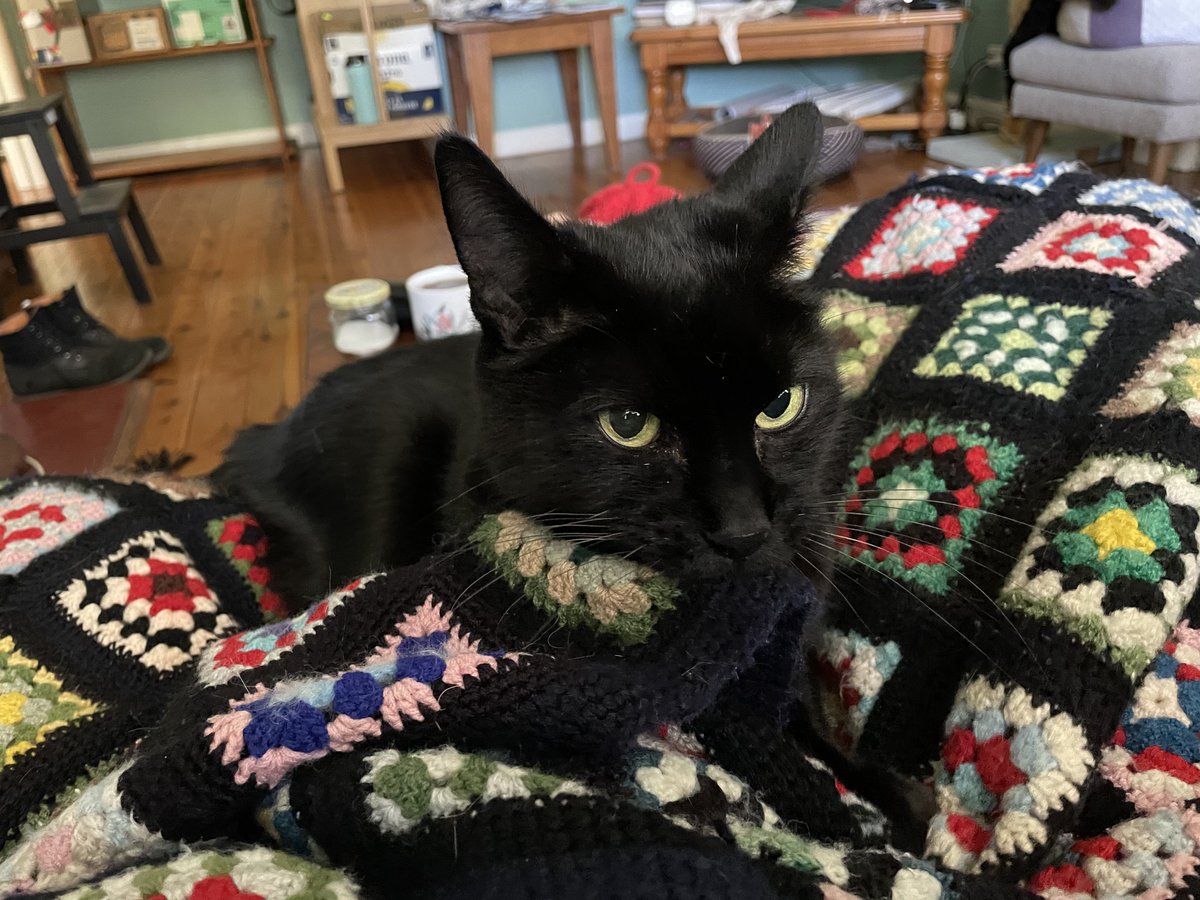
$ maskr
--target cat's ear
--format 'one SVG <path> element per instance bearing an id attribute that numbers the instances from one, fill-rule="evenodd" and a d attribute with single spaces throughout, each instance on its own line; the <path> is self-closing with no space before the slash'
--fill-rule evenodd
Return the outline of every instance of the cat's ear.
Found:
<path id="1" fill-rule="evenodd" d="M 801 103 L 793 106 L 777 117 L 767 129 L 725 172 L 714 187 L 714 193 L 737 204 L 753 208 L 770 219 L 786 216 L 797 219 L 801 213 L 807 190 L 812 181 L 820 154 L 821 142 L 824 130 L 822 117 L 814 103 Z"/>
<path id="2" fill-rule="evenodd" d="M 471 140 L 449 133 L 440 138 L 435 149 L 435 164 L 445 218 L 461 265 L 469 278 L 472 309 L 485 334 L 498 338 L 506 347 L 517 349 L 536 343 L 563 313 L 557 304 L 561 283 L 569 270 L 569 260 L 553 227 L 528 202 Z"/>

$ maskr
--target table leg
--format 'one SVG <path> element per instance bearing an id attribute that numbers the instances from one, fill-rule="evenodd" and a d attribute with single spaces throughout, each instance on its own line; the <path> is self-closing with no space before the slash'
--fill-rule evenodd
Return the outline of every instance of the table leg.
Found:
<path id="1" fill-rule="evenodd" d="M 94 183 L 94 176 L 92 172 L 81 127 L 72 100 L 65 72 L 34 67 L 35 78 L 41 93 L 47 95 L 56 93 L 62 95 L 62 104 L 60 108 L 57 131 L 62 148 L 74 172 L 76 181 L 80 186 Z"/>
<path id="2" fill-rule="evenodd" d="M 926 142 L 942 134 L 948 121 L 945 95 L 949 79 L 949 62 L 953 49 L 955 36 L 954 25 L 936 25 L 927 27 L 924 53 L 925 67 L 923 83 L 920 137 Z"/>
<path id="3" fill-rule="evenodd" d="M 611 171 L 618 172 L 621 166 L 619 137 L 617 127 L 617 102 L 611 18 L 593 21 L 590 27 L 590 55 L 600 116 L 603 128 L 607 161 Z"/>
<path id="4" fill-rule="evenodd" d="M 1048 132 L 1049 122 L 1044 120 L 1030 120 L 1027 124 L 1025 140 L 1024 162 L 1031 164 L 1035 164 L 1041 152 Z"/>
<path id="5" fill-rule="evenodd" d="M 667 131 L 666 104 L 667 100 L 666 81 L 666 65 L 660 53 L 650 45 L 643 45 L 642 56 L 642 65 L 647 81 L 647 106 L 648 116 L 646 130 L 647 139 L 652 155 L 657 159 L 664 159 L 669 143 L 669 137 Z"/>
<path id="6" fill-rule="evenodd" d="M 455 127 L 460 134 L 468 135 L 470 126 L 467 87 L 458 36 L 444 33 L 443 38 L 452 97 Z"/>
<path id="7" fill-rule="evenodd" d="M 1148 164 L 1148 179 L 1161 185 L 1166 184 L 1170 163 L 1178 145 L 1165 143 L 1151 142 L 1149 148 L 1150 152 Z"/>
<path id="8" fill-rule="evenodd" d="M 667 111 L 667 115 L 670 121 L 678 121 L 683 117 L 687 110 L 685 95 L 685 89 L 686 68 L 678 66 L 668 69 L 668 81 L 669 89 Z"/>
<path id="9" fill-rule="evenodd" d="M 48 126 L 44 121 L 30 122 L 29 134 L 44 171 L 50 184 L 58 209 L 67 221 L 77 221 L 79 217 L 79 210 L 73 190 L 64 171 Z"/>
<path id="10" fill-rule="evenodd" d="M 95 179 L 86 153 L 83 148 L 66 108 L 66 101 L 64 96 L 64 101 L 57 109 L 59 114 L 57 119 L 56 126 L 61 143 L 73 169 L 77 185 L 82 187 L 95 183 Z"/>
<path id="11" fill-rule="evenodd" d="M 578 48 L 570 48 L 557 51 L 558 61 L 568 119 L 570 124 L 575 148 L 579 150 L 583 147 L 579 73 Z"/>
<path id="12" fill-rule="evenodd" d="M 474 120 L 476 142 L 489 157 L 493 155 L 494 130 L 492 80 L 493 67 L 489 35 L 482 33 L 461 36 L 460 51 L 463 59 L 468 98 Z"/>
<path id="13" fill-rule="evenodd" d="M 1122 140 L 1121 160 L 1122 174 L 1127 174 L 1132 170 L 1134 161 L 1134 155 L 1136 147 L 1137 139 L 1133 137 L 1125 136 Z"/>
<path id="14" fill-rule="evenodd" d="M 342 169 L 340 164 L 339 147 L 330 137 L 324 137 L 320 142 L 321 153 L 330 192 L 336 194 L 344 192 L 345 188 Z"/>

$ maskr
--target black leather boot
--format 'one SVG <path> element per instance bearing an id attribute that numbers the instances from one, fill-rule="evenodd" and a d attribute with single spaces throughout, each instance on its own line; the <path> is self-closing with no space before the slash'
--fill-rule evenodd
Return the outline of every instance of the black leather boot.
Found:
<path id="1" fill-rule="evenodd" d="M 130 380 L 142 373 L 151 363 L 151 351 L 142 345 L 120 341 L 104 346 L 75 345 L 42 318 L 44 311 L 35 310 L 21 330 L 0 336 L 0 351 L 10 387 L 17 397 L 30 397 L 66 390 L 90 387 Z"/>
<path id="2" fill-rule="evenodd" d="M 74 344 L 90 346 L 109 346 L 122 340 L 103 324 L 88 313 L 82 304 L 76 288 L 72 286 L 65 291 L 60 300 L 38 307 L 27 301 L 23 306 L 29 312 L 37 310 L 48 319 L 50 324 Z M 172 347 L 164 338 L 155 336 L 136 339 L 127 339 L 128 343 L 140 345 L 151 352 L 151 366 L 165 361 L 172 355 Z"/>

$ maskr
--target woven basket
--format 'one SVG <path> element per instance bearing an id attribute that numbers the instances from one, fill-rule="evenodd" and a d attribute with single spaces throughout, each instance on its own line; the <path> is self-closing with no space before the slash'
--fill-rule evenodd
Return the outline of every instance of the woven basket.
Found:
<path id="1" fill-rule="evenodd" d="M 695 158 L 702 171 L 712 180 L 716 180 L 751 143 L 750 126 L 759 121 L 760 116 L 752 115 L 724 120 L 707 125 L 693 138 L 692 147 Z M 849 171 L 857 163 L 863 144 L 863 131 L 858 125 L 839 118 L 825 116 L 821 152 L 814 178 L 818 184 Z"/>

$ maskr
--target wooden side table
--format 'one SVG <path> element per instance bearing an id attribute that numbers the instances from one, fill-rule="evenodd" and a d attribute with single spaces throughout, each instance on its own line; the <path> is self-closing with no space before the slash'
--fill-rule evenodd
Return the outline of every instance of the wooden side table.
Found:
<path id="1" fill-rule="evenodd" d="M 607 161 L 613 172 L 620 169 L 620 154 L 617 130 L 617 106 L 613 54 L 612 19 L 620 10 L 616 7 L 573 14 L 553 14 L 532 20 L 508 23 L 488 21 L 441 21 L 435 26 L 443 33 L 457 128 L 466 131 L 469 110 L 473 115 L 477 143 L 490 156 L 494 151 L 494 127 L 492 81 L 492 60 L 499 57 L 556 51 L 575 147 L 582 147 L 582 131 L 578 50 L 588 48 L 604 136 Z"/>
<path id="2" fill-rule="evenodd" d="M 882 15 L 786 16 L 741 24 L 737 35 L 744 61 L 808 59 L 898 53 L 922 53 L 925 61 L 920 112 L 874 115 L 857 121 L 866 130 L 918 130 L 925 141 L 942 133 L 948 120 L 945 98 L 956 27 L 970 16 L 964 8 L 933 11 L 913 11 Z M 648 142 L 656 158 L 664 157 L 671 137 L 693 137 L 708 121 L 688 108 L 684 96 L 686 65 L 727 63 L 716 24 L 676 28 L 657 23 L 635 27 L 630 39 L 640 45 L 641 65 L 647 76 Z"/>

